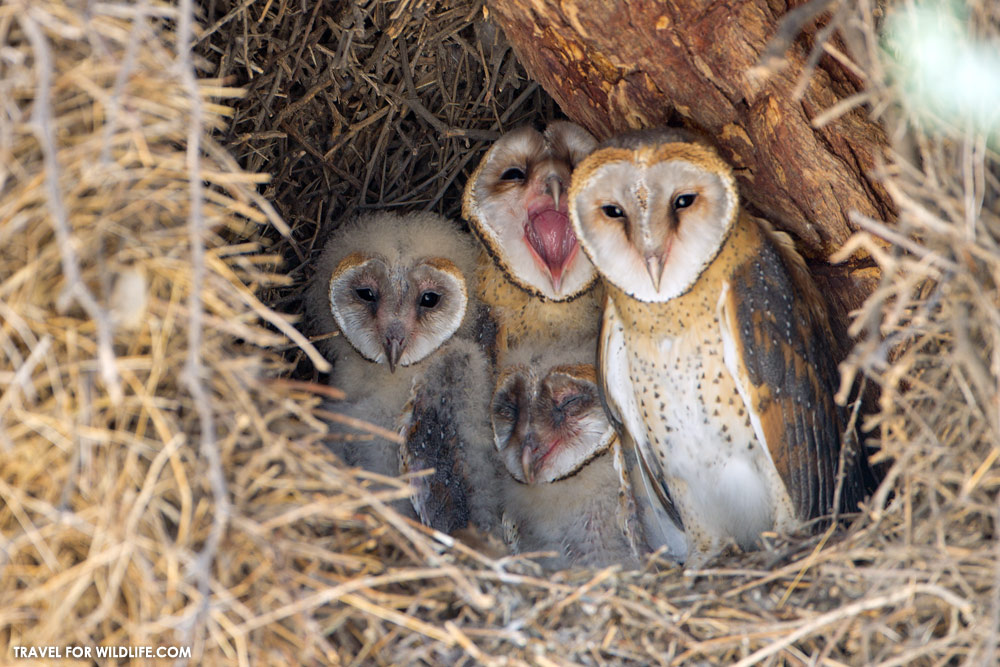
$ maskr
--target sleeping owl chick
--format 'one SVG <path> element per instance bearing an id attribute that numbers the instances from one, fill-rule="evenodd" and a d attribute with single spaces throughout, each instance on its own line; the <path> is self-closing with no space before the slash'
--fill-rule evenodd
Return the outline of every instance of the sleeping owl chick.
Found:
<path id="1" fill-rule="evenodd" d="M 476 273 L 475 294 L 490 307 L 499 323 L 496 350 L 501 360 L 505 350 L 526 343 L 548 344 L 554 337 L 574 343 L 597 334 L 601 296 L 595 288 L 596 276 L 593 266 L 581 250 L 568 217 L 566 194 L 572 169 L 597 145 L 592 136 L 581 127 L 563 120 L 550 123 L 543 133 L 526 126 L 507 133 L 490 148 L 467 183 L 463 198 L 463 214 L 484 246 Z"/>
<path id="2" fill-rule="evenodd" d="M 472 336 L 475 306 L 470 304 L 465 277 L 472 274 L 476 253 L 474 241 L 448 220 L 431 213 L 398 214 L 381 212 L 365 215 L 336 229 L 318 259 L 316 274 L 306 295 L 306 312 L 311 334 L 341 333 L 322 342 L 321 349 L 335 364 L 330 383 L 346 391 L 350 400 L 336 405 L 336 411 L 394 430 L 414 382 L 444 343 L 453 337 Z M 384 475 L 399 475 L 399 445 L 382 439 L 366 442 L 338 443 L 334 450 L 349 464 Z"/>
<path id="3" fill-rule="evenodd" d="M 618 563 L 633 568 L 638 562 L 629 531 L 634 522 L 620 492 L 619 472 L 614 464 L 611 450 L 616 434 L 606 417 L 598 393 L 592 350 L 588 348 L 565 351 L 551 347 L 532 354 L 522 350 L 512 354 L 512 364 L 501 371 L 491 404 L 491 417 L 495 444 L 508 474 L 503 483 L 503 503 L 506 538 L 514 552 L 556 551 L 559 555 L 544 562 L 547 567 L 600 566 Z"/>
<path id="4" fill-rule="evenodd" d="M 777 233 L 742 210 L 733 171 L 708 144 L 682 131 L 665 130 L 630 133 L 612 140 L 590 155 L 575 171 L 570 194 L 571 217 L 583 247 L 606 282 L 607 295 L 599 351 L 599 375 L 610 414 L 633 445 L 640 475 L 636 495 L 659 500 L 672 497 L 686 531 L 689 567 L 703 565 L 730 544 L 753 549 L 764 530 L 790 531 L 833 510 L 846 418 L 834 400 L 839 378 L 832 350 L 836 349 L 822 298 L 787 235 Z M 870 473 L 863 452 L 846 452 L 840 508 L 853 511 L 864 497 Z"/>

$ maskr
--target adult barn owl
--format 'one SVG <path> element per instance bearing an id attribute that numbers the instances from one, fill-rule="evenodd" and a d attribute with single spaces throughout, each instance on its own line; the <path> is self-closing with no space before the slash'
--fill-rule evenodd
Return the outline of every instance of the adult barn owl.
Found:
<path id="1" fill-rule="evenodd" d="M 570 213 L 581 244 L 606 283 L 607 295 L 599 347 L 599 372 L 610 413 L 634 444 L 643 476 L 636 493 L 656 500 L 666 496 L 675 502 L 688 539 L 688 564 L 697 568 L 732 543 L 752 549 L 763 530 L 787 531 L 832 511 L 846 417 L 833 398 L 839 381 L 825 306 L 789 238 L 742 211 L 731 168 L 709 146 L 678 130 L 634 132 L 609 141 L 576 167 L 570 194 Z M 864 496 L 864 456 L 852 451 L 846 458 L 842 494 L 843 508 L 855 509 Z"/>

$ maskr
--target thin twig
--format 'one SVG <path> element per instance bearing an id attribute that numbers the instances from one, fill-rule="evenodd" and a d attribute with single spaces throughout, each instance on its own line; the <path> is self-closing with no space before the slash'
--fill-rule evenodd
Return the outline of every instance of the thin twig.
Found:
<path id="1" fill-rule="evenodd" d="M 769 41 L 755 68 L 757 74 L 765 76 L 778 71 L 786 63 L 785 54 L 795 41 L 806 26 L 824 12 L 834 0 L 809 0 L 809 1 L 787 12 L 782 18 L 774 35 Z"/>
<path id="2" fill-rule="evenodd" d="M 186 165 L 189 178 L 189 240 L 191 248 L 191 284 L 189 298 L 188 347 L 183 379 L 188 388 L 198 416 L 201 433 L 200 453 L 208 463 L 207 475 L 213 496 L 212 528 L 201 551 L 191 565 L 188 573 L 196 582 L 201 599 L 187 627 L 182 629 L 190 645 L 192 636 L 202 626 L 209 610 L 212 575 L 211 569 L 229 521 L 230 507 L 227 488 L 217 441 L 212 398 L 201 382 L 205 372 L 201 357 L 203 309 L 202 294 L 206 270 L 204 236 L 205 232 L 203 183 L 201 177 L 201 142 L 203 130 L 202 105 L 192 58 L 193 26 L 193 0 L 180 0 L 177 34 L 177 68 L 190 104 L 186 153 Z"/>
<path id="3" fill-rule="evenodd" d="M 273 378 L 268 380 L 268 384 L 293 390 L 297 389 L 325 396 L 325 397 L 337 400 L 343 400 L 346 396 L 345 392 L 335 387 L 319 383 L 293 380 L 284 378 Z"/>
<path id="4" fill-rule="evenodd" d="M 103 131 L 102 148 L 99 160 L 100 164 L 105 165 L 109 164 L 113 137 L 119 126 L 120 116 L 122 109 L 122 99 L 125 87 L 134 69 L 136 53 L 146 30 L 145 18 L 150 0 L 140 0 L 135 7 L 135 13 L 125 53 L 115 79 L 111 95 L 106 105 L 107 109 L 107 118 Z"/>
<path id="5" fill-rule="evenodd" d="M 734 667 L 749 667 L 791 646 L 800 639 L 838 621 L 859 616 L 865 612 L 895 605 L 920 594 L 932 595 L 940 598 L 948 604 L 960 608 L 969 607 L 969 602 L 938 586 L 921 584 L 907 587 L 892 593 L 877 597 L 864 599 L 823 614 L 808 622 L 800 625 L 798 629 L 791 633 L 783 634 L 774 641 L 738 662 Z"/>
<path id="6" fill-rule="evenodd" d="M 32 46 L 36 61 L 37 80 L 36 95 L 32 111 L 32 125 L 43 153 L 47 199 L 53 225 L 59 245 L 66 287 L 60 301 L 73 297 L 96 324 L 99 368 L 112 403 L 119 406 L 124 397 L 113 351 L 113 329 L 111 319 L 87 287 L 83 280 L 79 263 L 73 245 L 71 226 L 60 189 L 60 170 L 56 145 L 55 122 L 52 116 L 51 90 L 53 71 L 52 55 L 45 36 L 33 17 L 34 11 L 26 7 L 19 20 Z"/>
<path id="7" fill-rule="evenodd" d="M 363 420 L 339 413 L 323 409 L 317 409 L 313 411 L 317 416 L 334 422 L 344 424 L 353 428 L 367 432 L 397 444 L 403 444 L 404 440 L 400 434 Z"/>

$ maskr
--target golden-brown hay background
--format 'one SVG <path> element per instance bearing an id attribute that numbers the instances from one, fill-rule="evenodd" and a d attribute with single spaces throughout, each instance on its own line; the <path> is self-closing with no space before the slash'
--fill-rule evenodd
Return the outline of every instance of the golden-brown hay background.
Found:
<path id="1" fill-rule="evenodd" d="M 338 218 L 373 206 L 458 212 L 458 193 L 484 147 L 504 129 L 558 113 L 484 19 L 480 3 L 187 0 L 88 3 L 51 0 L 7 0 L 0 8 L 0 534 L 0 657 L 12 660 L 11 646 L 192 646 L 195 664 L 513 663 L 547 665 L 613 663 L 922 664 L 995 663 L 1000 632 L 1000 559 L 996 536 L 1000 443 L 1000 300 L 1000 187 L 995 144 L 973 125 L 954 126 L 906 103 L 865 0 L 851 1 L 850 28 L 861 34 L 870 111 L 887 124 L 898 151 L 886 156 L 882 176 L 901 214 L 895 222 L 856 221 L 889 245 L 862 234 L 851 242 L 875 256 L 884 278 L 854 326 L 864 340 L 849 360 L 883 387 L 878 424 L 883 457 L 897 461 L 866 516 L 833 536 L 781 541 L 692 577 L 665 566 L 631 574 L 610 569 L 541 575 L 526 561 L 490 559 L 397 517 L 359 474 L 342 469 L 324 448 L 325 424 L 312 413 L 324 397 L 305 380 L 322 379 L 322 362 L 293 327 L 302 282 L 323 235 Z M 974 39 L 1000 39 L 1000 8 L 978 0 L 963 26 Z"/>

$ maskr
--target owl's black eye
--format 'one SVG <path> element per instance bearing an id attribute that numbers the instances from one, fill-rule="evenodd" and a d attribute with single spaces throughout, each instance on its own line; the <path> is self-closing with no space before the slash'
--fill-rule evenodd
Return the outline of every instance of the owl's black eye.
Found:
<path id="1" fill-rule="evenodd" d="M 440 301 L 441 295 L 432 291 L 426 291 L 421 294 L 419 304 L 421 307 L 428 308 L 434 308 Z"/>
<path id="2" fill-rule="evenodd" d="M 675 199 L 673 205 L 675 210 L 678 210 L 689 207 L 693 204 L 697 196 L 697 193 L 688 193 L 679 196 Z"/>
<path id="3" fill-rule="evenodd" d="M 623 210 L 619 206 L 615 205 L 605 205 L 601 207 L 601 209 L 605 216 L 609 218 L 621 218 L 625 215 Z"/>
<path id="4" fill-rule="evenodd" d="M 377 296 L 374 290 L 370 288 L 366 287 L 356 288 L 355 293 L 359 299 L 366 302 L 373 303 L 377 300 Z"/>
<path id="5" fill-rule="evenodd" d="M 510 167 L 501 174 L 501 180 L 506 181 L 520 181 L 525 180 L 526 176 L 525 172 L 523 169 L 516 167 Z"/>

